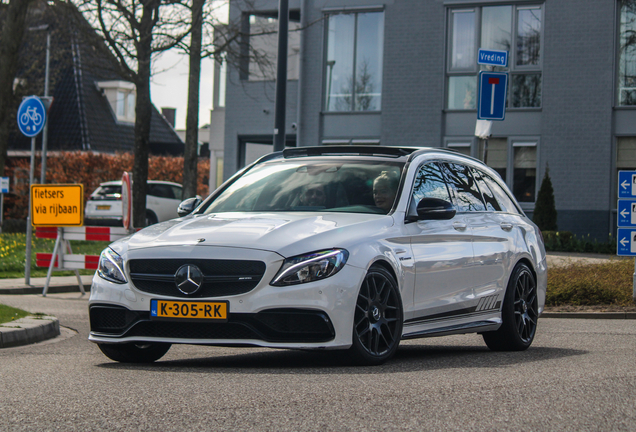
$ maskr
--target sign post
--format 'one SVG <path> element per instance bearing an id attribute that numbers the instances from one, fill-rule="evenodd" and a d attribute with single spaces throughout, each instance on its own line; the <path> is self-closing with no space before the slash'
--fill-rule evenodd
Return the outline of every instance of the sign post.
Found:
<path id="1" fill-rule="evenodd" d="M 492 121 L 503 121 L 505 118 L 505 107 L 507 96 L 508 76 L 508 72 L 492 72 L 495 66 L 506 68 L 508 63 L 508 51 L 482 49 L 481 47 L 478 52 L 477 61 L 478 64 L 490 66 L 490 71 L 483 71 L 479 73 L 477 102 L 478 112 L 475 132 L 475 136 L 479 138 L 483 148 L 481 157 L 486 164 L 488 140 L 491 134 Z"/>
<path id="2" fill-rule="evenodd" d="M 23 99 L 19 107 L 17 115 L 17 119 L 19 130 L 26 136 L 31 138 L 30 183 L 28 184 L 33 185 L 35 164 L 34 158 L 35 154 L 35 138 L 42 130 L 46 122 L 46 110 L 40 98 L 36 96 L 30 96 Z M 25 277 L 25 284 L 29 286 L 30 282 L 31 249 L 32 231 L 31 217 L 32 219 L 31 208 L 30 204 L 27 221 L 26 250 Z"/>
<path id="3" fill-rule="evenodd" d="M 65 249 L 72 253 L 70 245 L 64 237 L 63 227 L 82 226 L 84 211 L 83 188 L 82 184 L 35 184 L 31 186 L 30 203 L 30 214 L 32 214 L 32 225 L 38 227 L 57 227 L 57 236 L 42 296 L 46 296 L 48 289 L 52 272 L 56 262 L 59 269 L 63 269 Z M 75 272 L 82 294 L 85 293 L 79 272 L 76 268 Z"/>
<path id="4" fill-rule="evenodd" d="M 617 224 L 618 228 L 617 239 L 617 256 L 636 256 L 636 171 L 619 171 L 618 183 Z M 636 301 L 636 258 L 635 259 L 635 268 L 633 276 L 633 297 Z"/>
<path id="5" fill-rule="evenodd" d="M 9 177 L 0 177 L 0 233 L 2 232 L 3 212 L 3 200 L 4 194 L 9 192 Z"/>

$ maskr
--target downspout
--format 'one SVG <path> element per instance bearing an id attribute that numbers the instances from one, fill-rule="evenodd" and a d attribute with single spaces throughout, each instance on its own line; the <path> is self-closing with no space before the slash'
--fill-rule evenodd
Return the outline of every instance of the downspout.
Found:
<path id="1" fill-rule="evenodd" d="M 86 116 L 83 105 L 83 85 L 82 68 L 79 44 L 78 44 L 75 36 L 73 35 L 71 45 L 72 45 L 73 65 L 75 80 L 76 93 L 80 128 L 80 133 L 82 144 L 82 150 L 90 150 L 90 143 L 88 138 L 88 134 L 86 120 Z"/>

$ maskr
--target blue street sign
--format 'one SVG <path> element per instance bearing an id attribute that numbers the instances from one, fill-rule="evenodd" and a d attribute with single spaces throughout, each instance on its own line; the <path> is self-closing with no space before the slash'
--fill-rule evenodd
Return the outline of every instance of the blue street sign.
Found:
<path id="1" fill-rule="evenodd" d="M 477 118 L 485 120 L 504 120 L 505 116 L 505 106 L 507 94 L 507 90 L 508 74 L 504 72 L 491 72 L 481 71 L 479 75 L 478 102 L 478 109 Z"/>
<path id="2" fill-rule="evenodd" d="M 36 96 L 31 96 L 24 99 L 23 100 L 19 107 L 17 117 L 18 127 L 23 134 L 28 137 L 34 137 L 40 133 L 43 128 L 46 121 L 46 110 L 40 98 Z"/>
<path id="3" fill-rule="evenodd" d="M 618 182 L 618 198 L 636 198 L 636 171 L 619 171 Z"/>
<path id="4" fill-rule="evenodd" d="M 618 212 L 618 227 L 636 227 L 636 199 L 626 200 L 628 199 L 619 199 L 617 208 Z"/>
<path id="5" fill-rule="evenodd" d="M 508 57 L 508 51 L 494 50 L 479 49 L 478 54 L 478 59 L 477 63 L 480 64 L 507 67 Z"/>
<path id="6" fill-rule="evenodd" d="M 0 193 L 4 194 L 9 193 L 9 177 L 0 177 Z M 1 216 L 0 214 L 0 220 L 1 218 L 2 214 Z"/>
<path id="7" fill-rule="evenodd" d="M 617 238 L 617 255 L 622 256 L 636 256 L 636 229 L 619 228 Z"/>

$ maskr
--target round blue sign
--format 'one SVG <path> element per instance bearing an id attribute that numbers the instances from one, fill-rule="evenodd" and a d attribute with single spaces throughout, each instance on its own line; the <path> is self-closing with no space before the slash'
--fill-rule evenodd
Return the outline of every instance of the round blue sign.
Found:
<path id="1" fill-rule="evenodd" d="M 33 137 L 39 134 L 43 128 L 46 121 L 46 110 L 40 98 L 36 96 L 31 96 L 24 99 L 20 105 L 18 110 L 17 117 L 18 126 L 21 132 L 28 137 Z"/>

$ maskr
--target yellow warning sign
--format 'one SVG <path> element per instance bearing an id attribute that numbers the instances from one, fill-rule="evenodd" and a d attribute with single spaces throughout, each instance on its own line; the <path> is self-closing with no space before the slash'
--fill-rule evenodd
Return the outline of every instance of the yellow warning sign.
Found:
<path id="1" fill-rule="evenodd" d="M 36 184 L 31 186 L 31 218 L 33 226 L 83 226 L 83 221 L 84 209 L 83 188 L 83 184 L 58 184 L 42 185 Z"/>

